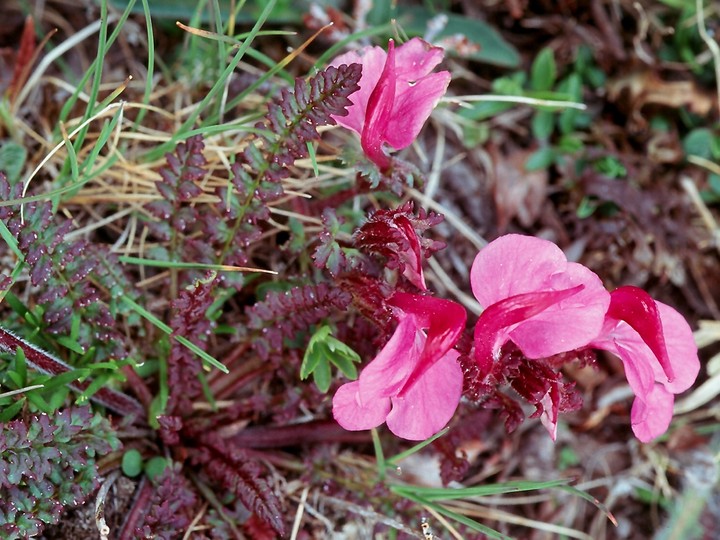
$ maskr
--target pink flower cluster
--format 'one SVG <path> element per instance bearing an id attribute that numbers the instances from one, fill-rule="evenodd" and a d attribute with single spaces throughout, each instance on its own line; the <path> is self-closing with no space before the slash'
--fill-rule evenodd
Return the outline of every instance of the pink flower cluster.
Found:
<path id="1" fill-rule="evenodd" d="M 603 349 L 617 355 L 623 362 L 628 381 L 635 395 L 631 413 L 632 430 L 643 443 L 664 433 L 671 422 L 674 396 L 690 387 L 698 376 L 699 362 L 691 330 L 682 316 L 672 308 L 654 300 L 640 288 L 626 286 L 608 293 L 598 276 L 581 264 L 568 262 L 563 252 L 553 243 L 533 237 L 506 235 L 489 244 L 477 255 L 470 273 L 471 289 L 484 310 L 475 325 L 473 356 L 482 377 L 488 377 L 499 360 L 503 345 L 510 341 L 531 361 L 585 348 Z M 386 423 L 393 433 L 409 440 L 423 440 L 443 428 L 453 416 L 462 395 L 463 375 L 454 346 L 465 328 L 466 312 L 460 304 L 428 296 L 422 271 L 419 240 L 410 224 L 398 218 L 392 225 L 406 239 L 408 248 L 399 254 L 406 278 L 423 294 L 394 293 L 386 302 L 398 324 L 392 337 L 356 380 L 342 386 L 333 398 L 333 415 L 347 430 L 364 430 Z M 364 152 L 383 172 L 392 166 L 386 147 L 397 150 L 410 146 L 451 81 L 449 72 L 432 73 L 443 58 L 443 50 L 416 38 L 396 48 L 391 39 L 387 53 L 378 46 L 337 56 L 330 65 L 362 63 L 361 89 L 352 96 L 347 116 L 334 118 L 339 124 L 359 134 Z M 543 423 L 555 439 L 559 405 L 556 387 L 540 400 Z"/>
<path id="2" fill-rule="evenodd" d="M 584 348 L 602 349 L 617 355 L 623 362 L 628 381 L 635 395 L 631 413 L 632 430 L 642 442 L 650 441 L 666 431 L 672 418 L 674 395 L 688 389 L 696 379 L 699 369 L 699 359 L 690 327 L 681 315 L 671 307 L 656 301 L 640 288 L 625 286 L 608 293 L 597 275 L 581 264 L 570 262 L 555 244 L 538 238 L 510 234 L 493 241 L 478 254 L 471 268 L 470 279 L 473 293 L 484 309 L 475 326 L 473 358 L 485 377 L 490 373 L 505 342 L 512 341 L 528 359 L 537 359 Z M 391 339 L 355 381 L 341 386 L 333 400 L 333 413 L 337 421 L 348 430 L 370 429 L 386 422 L 390 430 L 401 438 L 421 441 L 443 428 L 452 417 L 460 400 L 463 378 L 454 347 L 466 324 L 466 311 L 457 303 L 428 296 L 397 292 L 388 301 L 398 325 Z M 557 400 L 548 395 L 542 402 L 545 409 L 542 419 L 554 439 L 557 425 Z"/>

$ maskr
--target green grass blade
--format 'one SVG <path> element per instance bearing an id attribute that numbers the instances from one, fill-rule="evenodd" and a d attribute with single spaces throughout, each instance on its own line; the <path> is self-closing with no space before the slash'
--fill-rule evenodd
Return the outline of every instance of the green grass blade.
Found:
<path id="1" fill-rule="evenodd" d="M 207 263 L 184 262 L 178 261 L 165 261 L 141 258 L 130 256 L 118 256 L 120 262 L 145 266 L 182 269 L 205 269 L 219 271 L 243 271 L 261 273 L 266 273 L 276 275 L 277 271 L 246 267 L 241 267 Z"/>
<path id="2" fill-rule="evenodd" d="M 513 540 L 513 539 L 499 532 L 468 517 L 448 509 L 443 506 L 425 499 L 421 497 L 410 494 L 402 494 L 403 497 L 414 502 L 432 509 L 439 513 L 460 523 L 475 531 L 485 534 L 489 538 L 500 540 Z"/>
<path id="3" fill-rule="evenodd" d="M 180 343 L 197 355 L 201 360 L 225 373 L 229 373 L 228 369 L 223 364 L 183 336 L 173 335 L 173 329 L 144 308 L 125 295 L 121 300 L 137 313 L 155 326 L 160 330 Z"/>
<path id="4" fill-rule="evenodd" d="M 419 443 L 415 445 L 409 449 L 402 452 L 388 459 L 387 460 L 388 465 L 395 466 L 399 462 L 413 454 L 414 454 L 444 435 L 449 431 L 449 427 L 447 427 L 442 430 L 428 439 Z"/>
<path id="5" fill-rule="evenodd" d="M 540 490 L 565 486 L 572 480 L 568 479 L 560 479 L 556 480 L 540 482 L 526 481 L 513 481 L 504 483 L 470 487 L 466 488 L 439 488 L 412 486 L 392 486 L 393 491 L 400 493 L 412 493 L 425 499 L 438 501 L 460 499 L 475 497 L 479 497 Z"/>
<path id="6" fill-rule="evenodd" d="M 277 0 L 269 0 L 266 5 L 249 34 L 247 39 L 241 44 L 232 60 L 226 67 L 216 82 L 206 95 L 176 132 L 168 141 L 160 145 L 148 153 L 144 158 L 148 161 L 153 161 L 158 159 L 173 148 L 178 141 L 189 136 L 188 132 L 200 116 L 220 93 L 223 91 L 226 81 L 236 68 L 246 53 L 255 37 L 271 12 Z M 228 107 L 235 106 L 229 104 Z"/>

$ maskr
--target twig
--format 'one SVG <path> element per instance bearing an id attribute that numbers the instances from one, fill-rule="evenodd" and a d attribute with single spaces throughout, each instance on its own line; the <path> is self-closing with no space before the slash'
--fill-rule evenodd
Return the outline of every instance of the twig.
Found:
<path id="1" fill-rule="evenodd" d="M 488 242 L 475 232 L 454 213 L 448 208 L 428 197 L 420 191 L 411 188 L 407 190 L 408 194 L 429 208 L 443 214 L 448 223 L 464 236 L 479 250 L 485 247 Z"/>
<path id="2" fill-rule="evenodd" d="M 110 532 L 110 529 L 106 522 L 104 514 L 105 510 L 106 498 L 110 488 L 117 479 L 121 471 L 117 470 L 110 474 L 100 487 L 100 488 L 96 497 L 95 508 L 95 521 L 101 540 L 108 540 Z"/>
<path id="3" fill-rule="evenodd" d="M 306 486 L 303 490 L 295 517 L 291 534 L 290 540 L 296 540 L 299 531 L 303 516 L 310 487 Z"/>
<path id="4" fill-rule="evenodd" d="M 717 104 L 720 111 L 720 47 L 716 41 L 708 34 L 705 22 L 702 0 L 696 0 L 696 7 L 698 32 L 712 54 L 715 71 L 717 98 Z"/>
<path id="5" fill-rule="evenodd" d="M 705 204 L 701 197 L 693 180 L 687 176 L 683 176 L 680 180 L 681 185 L 691 199 L 704 223 L 712 235 L 713 243 L 716 249 L 720 252 L 720 228 L 714 217 Z"/>
<path id="6" fill-rule="evenodd" d="M 585 104 L 571 101 L 551 100 L 521 96 L 513 96 L 488 94 L 486 95 L 473 95 L 458 97 L 454 97 L 441 99 L 441 102 L 457 104 L 461 106 L 468 106 L 467 102 L 504 102 L 520 104 L 524 104 L 542 107 L 563 108 L 569 108 L 581 110 L 586 110 L 587 106 Z"/>

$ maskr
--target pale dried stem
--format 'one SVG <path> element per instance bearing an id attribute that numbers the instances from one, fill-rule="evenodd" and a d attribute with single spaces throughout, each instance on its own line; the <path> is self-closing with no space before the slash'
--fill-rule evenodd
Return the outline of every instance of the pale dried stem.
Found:
<path id="1" fill-rule="evenodd" d="M 720 229 L 717 222 L 705 203 L 702 199 L 693 180 L 687 176 L 682 176 L 680 180 L 681 185 L 695 206 L 704 224 L 711 234 L 714 247 L 720 252 Z"/>
<path id="2" fill-rule="evenodd" d="M 486 246 L 488 242 L 474 231 L 456 214 L 450 209 L 435 201 L 416 189 L 411 188 L 406 190 L 410 196 L 419 201 L 422 205 L 439 213 L 442 213 L 448 223 L 464 236 L 479 250 Z"/>
<path id="3" fill-rule="evenodd" d="M 705 23 L 705 18 L 703 2 L 702 0 L 696 0 L 696 7 L 698 31 L 703 41 L 704 41 L 712 55 L 715 72 L 717 99 L 717 106 L 720 111 L 720 47 L 716 41 L 709 35 Z"/>

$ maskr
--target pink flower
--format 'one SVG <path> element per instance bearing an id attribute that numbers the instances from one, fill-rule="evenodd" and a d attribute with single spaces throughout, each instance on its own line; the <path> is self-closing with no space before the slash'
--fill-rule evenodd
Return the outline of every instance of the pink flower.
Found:
<path id="1" fill-rule="evenodd" d="M 500 237 L 486 246 L 477 256 L 471 269 L 470 277 L 473 293 L 484 309 L 475 328 L 475 357 L 483 376 L 490 373 L 503 345 L 509 340 L 513 341 L 527 358 L 542 358 L 584 347 L 600 333 L 611 298 L 597 275 L 581 264 L 568 262 L 563 252 L 552 242 L 532 237 L 511 234 Z"/>
<path id="2" fill-rule="evenodd" d="M 393 433 L 400 437 L 411 440 L 423 440 L 433 435 L 446 425 L 456 410 L 462 393 L 463 375 L 457 360 L 459 354 L 452 348 L 464 327 L 467 316 L 463 307 L 453 302 L 432 297 L 396 292 L 388 301 L 399 323 L 392 337 L 372 362 L 367 365 L 357 380 L 340 386 L 333 399 L 333 415 L 340 425 L 349 430 L 362 430 L 376 427 L 385 422 Z"/>
<path id="3" fill-rule="evenodd" d="M 359 90 L 350 97 L 354 104 L 349 107 L 347 116 L 333 117 L 339 124 L 360 134 L 363 151 L 382 171 L 389 168 L 390 160 L 383 148 L 384 142 L 397 151 L 412 143 L 439 100 L 445 93 L 451 77 L 448 71 L 431 72 L 443 59 L 443 49 L 433 46 L 418 38 L 414 38 L 395 49 L 393 40 L 389 41 L 387 54 L 381 47 L 366 47 L 358 52 L 352 51 L 335 58 L 330 65 L 335 66 L 354 63 L 362 64 L 362 76 Z"/>
<path id="4" fill-rule="evenodd" d="M 666 432 L 672 418 L 674 395 L 688 389 L 694 383 L 700 368 L 697 350 L 690 327 L 683 317 L 674 309 L 653 299 L 644 291 L 636 287 L 626 286 L 611 292 L 611 302 L 601 334 L 590 343 L 591 347 L 607 350 L 620 357 L 624 364 L 626 377 L 636 397 L 631 410 L 631 422 L 633 431 L 640 441 L 648 442 Z"/>

